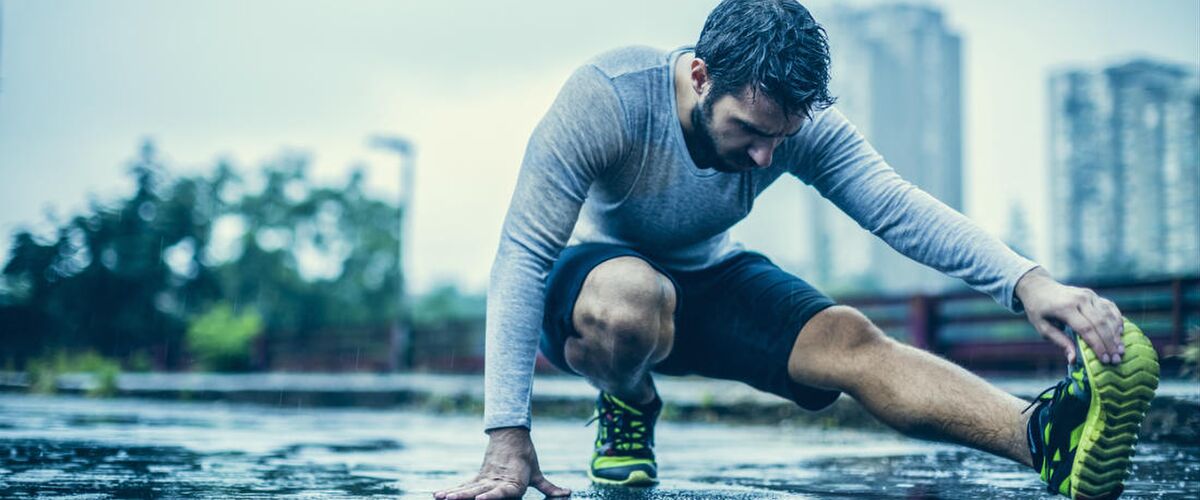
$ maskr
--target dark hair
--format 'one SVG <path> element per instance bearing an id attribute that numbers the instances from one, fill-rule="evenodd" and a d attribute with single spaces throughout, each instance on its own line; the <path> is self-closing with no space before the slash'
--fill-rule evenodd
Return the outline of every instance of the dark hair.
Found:
<path id="1" fill-rule="evenodd" d="M 695 55 L 706 63 L 712 86 L 706 107 L 718 97 L 730 94 L 739 95 L 749 84 L 753 92 L 763 91 L 784 109 L 784 113 L 810 116 L 812 111 L 825 109 L 836 101 L 828 92 L 830 57 L 825 30 L 815 21 L 807 9 L 795 0 L 724 0 L 709 14 L 695 48 Z"/>

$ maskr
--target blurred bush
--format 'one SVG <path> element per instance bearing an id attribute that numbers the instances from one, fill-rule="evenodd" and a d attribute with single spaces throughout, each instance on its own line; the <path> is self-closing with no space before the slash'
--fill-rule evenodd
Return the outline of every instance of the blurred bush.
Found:
<path id="1" fill-rule="evenodd" d="M 252 342 L 262 333 L 263 326 L 262 317 L 253 311 L 246 311 L 235 315 L 232 306 L 226 303 L 220 303 L 205 314 L 195 317 L 187 330 L 186 341 L 188 349 L 197 359 L 200 368 L 211 371 L 245 371 L 251 367 Z"/>
<path id="2" fill-rule="evenodd" d="M 486 311 L 486 298 L 481 295 L 469 295 L 462 293 L 454 284 L 442 284 L 419 298 L 415 305 L 412 319 L 413 327 L 419 330 L 437 330 L 451 328 L 482 321 Z"/>
<path id="3" fill-rule="evenodd" d="M 486 295 L 464 293 L 452 284 L 442 284 L 415 300 L 412 315 L 413 337 L 411 347 L 412 367 L 419 370 L 466 372 L 477 372 L 483 369 L 484 339 L 486 304 Z"/>
<path id="4" fill-rule="evenodd" d="M 74 353 L 60 351 L 52 355 L 33 359 L 26 364 L 31 392 L 42 394 L 51 394 L 57 391 L 59 376 L 65 374 L 87 373 L 95 377 L 95 385 L 88 392 L 88 396 L 101 397 L 114 396 L 117 392 L 117 378 L 121 371 L 118 363 L 102 356 L 93 351 Z"/>
<path id="5" fill-rule="evenodd" d="M 230 164 L 221 162 L 206 175 L 171 176 L 152 143 L 145 143 L 129 168 L 133 187 L 131 196 L 111 202 L 91 201 L 87 210 L 63 220 L 52 220 L 53 231 L 18 231 L 12 238 L 10 257 L 0 275 L 0 363 L 22 369 L 31 359 L 60 351 L 92 351 L 136 369 L 187 369 L 183 348 L 188 327 L 222 303 L 261 314 L 263 336 L 299 346 L 320 333 L 404 322 L 400 300 L 403 283 L 400 268 L 399 207 L 367 196 L 363 189 L 364 175 L 356 169 L 343 186 L 315 186 L 308 178 L 308 158 L 285 154 L 261 167 L 261 182 L 245 183 Z"/>

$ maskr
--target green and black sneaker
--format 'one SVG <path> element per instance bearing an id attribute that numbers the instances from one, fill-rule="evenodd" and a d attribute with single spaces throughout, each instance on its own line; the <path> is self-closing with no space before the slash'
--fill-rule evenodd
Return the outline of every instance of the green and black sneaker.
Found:
<path id="1" fill-rule="evenodd" d="M 662 407 L 661 399 L 656 396 L 653 402 L 643 406 L 632 405 L 602 391 L 597 399 L 594 417 L 587 423 L 599 421 L 594 450 L 587 476 L 594 482 L 600 484 L 630 486 L 650 485 L 657 481 L 657 468 L 653 451 L 654 439 L 654 425 Z"/>
<path id="2" fill-rule="evenodd" d="M 1079 353 L 1066 378 L 1037 397 L 1026 410 L 1037 407 L 1029 420 L 1028 437 L 1034 466 L 1048 485 L 1048 491 L 1076 499 L 1116 498 L 1123 492 L 1123 482 L 1127 477 L 1139 430 L 1159 382 L 1159 365 L 1156 353 L 1150 341 L 1136 325 L 1126 319 L 1122 336 L 1125 352 L 1119 365 L 1103 365 L 1089 346 L 1071 332 Z"/>

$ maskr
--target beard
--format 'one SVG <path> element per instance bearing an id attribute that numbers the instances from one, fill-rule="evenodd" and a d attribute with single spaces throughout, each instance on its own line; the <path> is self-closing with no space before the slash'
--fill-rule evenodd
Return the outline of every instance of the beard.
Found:
<path id="1" fill-rule="evenodd" d="M 715 138 L 711 130 L 711 101 L 707 99 L 701 104 L 694 106 L 691 112 L 691 121 L 693 128 L 693 137 L 688 139 L 689 149 L 695 163 L 702 168 L 712 168 L 720 172 L 729 173 L 738 173 L 747 169 L 736 166 L 726 161 L 717 150 Z"/>

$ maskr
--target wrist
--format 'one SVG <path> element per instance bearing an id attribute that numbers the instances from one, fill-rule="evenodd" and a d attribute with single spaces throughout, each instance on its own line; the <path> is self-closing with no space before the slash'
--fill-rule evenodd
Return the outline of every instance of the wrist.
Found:
<path id="1" fill-rule="evenodd" d="M 492 463 L 503 463 L 515 460 L 527 461 L 536 459 L 533 450 L 533 445 L 528 428 L 522 427 L 493 428 L 486 431 L 490 438 L 485 455 L 485 462 Z"/>
<path id="2" fill-rule="evenodd" d="M 1022 304 L 1026 303 L 1033 291 L 1049 282 L 1055 282 L 1050 274 L 1041 266 L 1037 266 L 1027 272 L 1020 277 L 1014 288 L 1015 298 Z"/>

